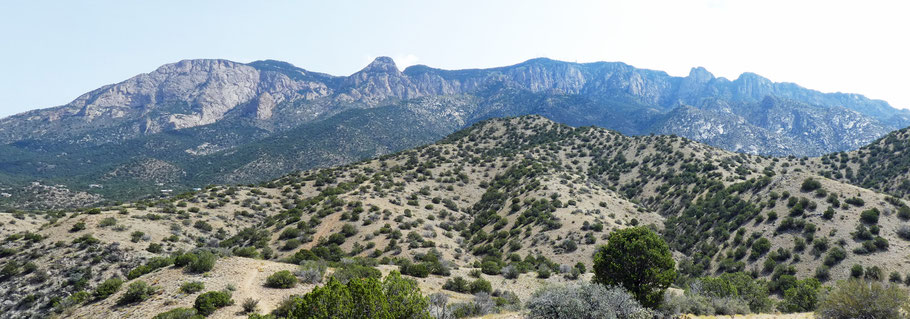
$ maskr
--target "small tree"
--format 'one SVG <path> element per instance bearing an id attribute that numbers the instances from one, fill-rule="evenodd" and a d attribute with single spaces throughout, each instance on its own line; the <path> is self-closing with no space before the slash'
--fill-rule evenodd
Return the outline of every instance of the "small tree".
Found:
<path id="1" fill-rule="evenodd" d="M 656 233 L 645 227 L 633 227 L 615 231 L 609 237 L 608 244 L 599 248 L 594 257 L 594 282 L 607 286 L 621 286 L 628 290 L 642 305 L 653 308 L 659 305 L 662 300 L 664 291 L 676 279 L 675 262 L 667 244 Z"/>

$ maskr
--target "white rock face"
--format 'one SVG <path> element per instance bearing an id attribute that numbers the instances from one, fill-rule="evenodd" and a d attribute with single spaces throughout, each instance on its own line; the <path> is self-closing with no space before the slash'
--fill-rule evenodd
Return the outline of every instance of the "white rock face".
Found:
<path id="1" fill-rule="evenodd" d="M 143 133 L 155 133 L 163 130 L 188 128 L 213 123 L 223 118 L 225 114 L 237 107 L 253 102 L 257 119 L 270 119 L 275 106 L 284 101 L 300 99 L 315 99 L 332 93 L 323 83 L 293 80 L 286 75 L 275 72 L 263 72 L 249 65 L 223 60 L 186 60 L 165 65 L 150 73 L 139 75 L 117 84 L 109 85 L 83 95 L 63 107 L 36 111 L 36 115 L 30 117 L 29 121 L 52 122 L 71 117 L 80 117 L 87 122 L 103 119 L 137 118 L 158 113 L 165 116 L 163 124 L 159 119 L 148 119 Z"/>

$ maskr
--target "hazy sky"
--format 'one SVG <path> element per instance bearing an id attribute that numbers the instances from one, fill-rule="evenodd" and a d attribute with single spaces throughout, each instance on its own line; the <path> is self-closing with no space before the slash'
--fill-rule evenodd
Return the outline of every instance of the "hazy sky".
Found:
<path id="1" fill-rule="evenodd" d="M 151 71 L 165 63 L 194 58 L 222 58 L 243 62 L 265 59 L 285 60 L 305 69 L 339 75 L 354 73 L 379 54 L 393 57 L 401 68 L 416 63 L 449 69 L 488 67 L 514 64 L 537 56 L 569 61 L 622 61 L 641 68 L 664 70 L 673 75 L 686 75 L 692 66 L 703 66 L 716 75 L 733 79 L 743 72 L 754 72 L 778 82 L 791 82 L 826 92 L 852 92 L 887 101 L 897 107 L 910 108 L 910 30 L 909 7 L 902 1 L 769 1 L 677 0 L 655 1 L 390 1 L 119 1 L 3 1 L 0 5 L 0 116 L 64 104 L 86 91 Z"/>

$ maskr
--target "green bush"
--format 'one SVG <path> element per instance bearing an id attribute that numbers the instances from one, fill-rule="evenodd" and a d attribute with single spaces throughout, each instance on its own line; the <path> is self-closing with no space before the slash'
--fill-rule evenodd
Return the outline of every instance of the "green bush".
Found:
<path id="1" fill-rule="evenodd" d="M 199 281 L 195 281 L 191 282 L 186 282 L 180 285 L 180 291 L 187 294 L 192 294 L 203 290 L 205 287 L 204 283 Z"/>
<path id="2" fill-rule="evenodd" d="M 152 272 L 160 268 L 166 267 L 172 265 L 174 262 L 174 258 L 168 257 L 156 257 L 149 260 L 146 264 L 138 266 L 130 271 L 127 275 L 127 279 L 131 280 Z"/>
<path id="3" fill-rule="evenodd" d="M 194 304 L 194 308 L 197 312 L 199 314 L 207 317 L 219 309 L 233 304 L 233 301 L 229 292 L 221 291 L 211 291 L 198 295 Z"/>
<path id="4" fill-rule="evenodd" d="M 215 263 L 218 257 L 211 252 L 207 251 L 203 251 L 196 254 L 197 258 L 191 262 L 186 266 L 187 271 L 194 273 L 204 273 L 210 271 L 214 268 Z"/>
<path id="5" fill-rule="evenodd" d="M 382 281 L 375 278 L 369 278 L 363 279 L 355 278 L 344 284 L 333 278 L 325 285 L 317 288 L 303 296 L 294 299 L 292 308 L 289 312 L 287 318 L 416 318 L 431 318 L 427 311 L 428 303 L 427 299 L 422 295 L 416 282 L 402 278 L 398 272 L 392 272 Z"/>
<path id="6" fill-rule="evenodd" d="M 491 260 L 486 260 L 488 261 L 484 261 L 481 265 L 481 272 L 488 275 L 499 275 L 501 270 L 499 263 L 495 261 Z"/>
<path id="7" fill-rule="evenodd" d="M 125 305 L 143 301 L 149 298 L 156 292 L 155 288 L 142 281 L 137 281 L 132 283 L 128 286 L 127 290 L 121 297 L 118 301 L 118 304 Z"/>
<path id="8" fill-rule="evenodd" d="M 381 272 L 377 269 L 373 267 L 355 264 L 349 264 L 340 269 L 336 270 L 332 277 L 343 283 L 346 283 L 353 279 L 358 279 L 373 278 L 377 279 L 382 276 Z"/>
<path id="9" fill-rule="evenodd" d="M 863 211 L 860 216 L 860 217 L 862 221 L 863 222 L 867 224 L 877 224 L 879 219 L 880 214 L 878 210 L 878 209 L 873 208 L 873 209 Z"/>
<path id="10" fill-rule="evenodd" d="M 74 224 L 70 230 L 70 232 L 78 232 L 86 229 L 86 224 L 83 222 L 78 222 Z"/>
<path id="11" fill-rule="evenodd" d="M 417 263 L 405 262 L 399 267 L 401 274 L 420 278 L 424 278 L 429 277 L 430 271 L 426 264 L 422 263 Z"/>
<path id="12" fill-rule="evenodd" d="M 267 287 L 274 288 L 278 288 L 285 289 L 292 288 L 296 285 L 298 281 L 296 277 L 290 271 L 284 270 L 282 271 L 278 271 L 267 277 L 265 285 Z"/>
<path id="13" fill-rule="evenodd" d="M 908 292 L 896 285 L 887 285 L 877 282 L 872 282 L 853 279 L 838 282 L 832 291 L 826 295 L 820 303 L 816 314 L 819 318 L 826 319 L 855 318 L 902 318 L 901 310 L 910 307 L 908 303 Z"/>
<path id="14" fill-rule="evenodd" d="M 174 262 L 175 267 L 184 267 L 196 261 L 199 258 L 193 253 L 185 253 L 176 256 Z"/>
<path id="15" fill-rule="evenodd" d="M 249 258 L 257 258 L 259 257 L 259 253 L 256 247 L 251 246 L 247 246 L 245 247 L 238 247 L 233 250 L 233 254 L 237 256 Z"/>
<path id="16" fill-rule="evenodd" d="M 100 284 L 96 288 L 93 294 L 96 300 L 100 300 L 105 299 L 118 291 L 122 285 L 123 281 L 122 279 L 115 277 L 106 280 Z"/>
<path id="17" fill-rule="evenodd" d="M 481 292 L 492 293 L 492 286 L 490 282 L 482 278 L 478 278 L 471 283 L 469 287 L 469 293 L 475 294 Z"/>
<path id="18" fill-rule="evenodd" d="M 599 248 L 594 257 L 594 282 L 607 286 L 621 286 L 628 290 L 641 304 L 647 307 L 656 307 L 662 300 L 665 289 L 676 279 L 675 262 L 672 257 L 668 246 L 661 237 L 646 227 L 633 227 L 614 231 L 610 234 L 607 245 Z"/>
<path id="19" fill-rule="evenodd" d="M 813 278 L 806 279 L 797 281 L 793 287 L 789 288 L 784 291 L 784 299 L 779 306 L 780 310 L 784 312 L 807 312 L 814 311 L 818 304 L 821 285 L 817 279 Z"/>
<path id="20" fill-rule="evenodd" d="M 469 292 L 470 288 L 470 283 L 466 280 L 459 276 L 447 280 L 443 285 L 443 289 L 457 292 L 461 293 L 465 293 Z"/>
<path id="21" fill-rule="evenodd" d="M 806 178 L 803 182 L 801 186 L 801 191 L 805 192 L 809 192 L 814 191 L 821 188 L 821 184 L 820 182 L 816 180 L 811 178 Z"/>

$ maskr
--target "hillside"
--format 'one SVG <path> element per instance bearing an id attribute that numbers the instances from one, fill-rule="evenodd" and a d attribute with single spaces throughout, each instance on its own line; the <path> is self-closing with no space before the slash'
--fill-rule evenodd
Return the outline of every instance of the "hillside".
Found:
<path id="1" fill-rule="evenodd" d="M 867 269 L 866 278 L 890 279 L 892 271 L 903 281 L 910 268 L 907 264 L 910 210 L 905 201 L 814 173 L 823 170 L 825 158 L 773 158 L 729 152 L 675 136 L 628 136 L 601 128 L 565 126 L 535 115 L 483 121 L 430 145 L 343 166 L 300 172 L 254 186 L 232 187 L 215 186 L 161 200 L 145 201 L 84 211 L 0 214 L 4 265 L 0 288 L 3 315 L 18 319 L 58 312 L 79 317 L 122 316 L 152 317 L 155 313 L 191 303 L 195 294 L 177 292 L 178 281 L 202 280 L 209 291 L 227 287 L 223 278 L 251 278 L 251 284 L 235 283 L 235 296 L 259 295 L 261 311 L 269 311 L 287 293 L 309 290 L 307 285 L 278 293 L 261 287 L 263 277 L 278 269 L 294 269 L 293 263 L 314 258 L 337 264 L 376 263 L 384 271 L 399 269 L 406 275 L 415 263 L 433 269 L 433 275 L 417 277 L 425 293 L 442 291 L 458 301 L 471 296 L 440 288 L 447 280 L 482 269 L 494 289 L 510 290 L 523 300 L 546 282 L 570 282 L 575 264 L 592 265 L 592 252 L 615 229 L 644 224 L 660 232 L 673 251 L 681 274 L 680 285 L 695 277 L 743 270 L 768 281 L 771 292 L 779 295 L 789 279 L 815 277 L 825 282 L 849 277 L 854 264 Z M 89 291 L 111 276 L 147 282 L 163 289 L 139 306 L 114 305 L 120 293 L 102 302 L 72 300 L 69 296 L 83 290 Z M 156 264 L 172 253 L 208 249 L 221 256 L 207 275 L 194 274 L 166 264 L 137 272 L 137 266 Z M 523 273 L 513 280 L 502 276 L 506 268 Z M 236 307 L 218 312 L 216 317 L 233 317 Z"/>
<path id="2" fill-rule="evenodd" d="M 857 149 L 895 129 L 910 125 L 910 112 L 856 94 L 822 93 L 787 83 L 776 83 L 749 72 L 733 80 L 717 78 L 703 68 L 693 68 L 687 77 L 674 77 L 660 71 L 640 69 L 618 62 L 572 63 L 539 58 L 509 66 L 488 69 L 442 70 L 420 65 L 400 71 L 390 58 L 381 57 L 350 76 L 335 76 L 313 72 L 279 61 L 259 61 L 246 64 L 223 60 L 187 60 L 162 66 L 156 70 L 87 93 L 60 107 L 36 110 L 0 119 L 0 188 L 10 188 L 11 200 L 0 200 L 0 207 L 39 209 L 101 205 L 161 195 L 161 190 L 185 191 L 211 184 L 256 183 L 296 171 L 353 162 L 426 144 L 487 118 L 537 114 L 571 126 L 598 126 L 629 135 L 659 134 L 676 135 L 732 151 L 754 154 L 810 156 Z M 46 185 L 62 185 L 74 192 L 101 195 L 91 202 L 46 201 L 54 205 L 25 200 L 42 196 L 24 187 L 36 181 Z"/>

